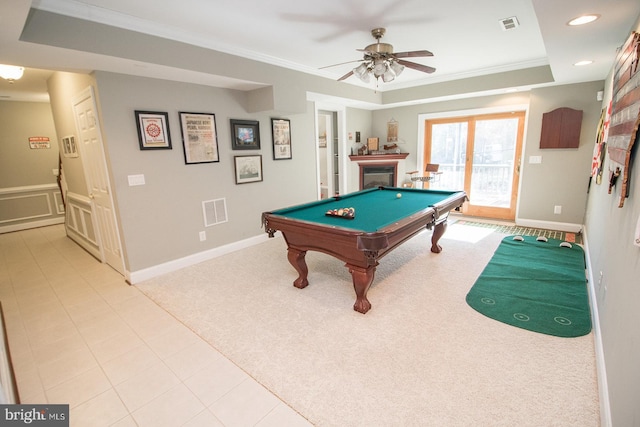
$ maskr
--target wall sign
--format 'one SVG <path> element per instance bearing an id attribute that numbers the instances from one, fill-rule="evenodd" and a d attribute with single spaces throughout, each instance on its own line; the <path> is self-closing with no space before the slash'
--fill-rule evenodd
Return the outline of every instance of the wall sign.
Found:
<path id="1" fill-rule="evenodd" d="M 29 137 L 29 145 L 31 149 L 50 149 L 50 141 L 49 137 L 35 136 L 37 137 Z"/>

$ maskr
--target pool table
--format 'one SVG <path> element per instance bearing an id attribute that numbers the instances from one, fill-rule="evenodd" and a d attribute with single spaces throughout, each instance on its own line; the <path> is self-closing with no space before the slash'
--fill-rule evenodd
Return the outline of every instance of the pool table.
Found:
<path id="1" fill-rule="evenodd" d="M 305 288 L 308 284 L 308 268 L 305 261 L 306 252 L 310 250 L 326 253 L 343 261 L 351 274 L 356 296 L 354 310 L 364 314 L 372 307 L 367 298 L 367 292 L 373 280 L 376 267 L 383 256 L 405 241 L 427 228 L 432 229 L 431 252 L 439 253 L 442 249 L 438 242 L 445 231 L 449 212 L 460 207 L 467 199 L 465 191 L 446 191 L 390 187 L 378 187 L 286 208 L 262 213 L 262 224 L 270 238 L 279 230 L 283 235 L 288 247 L 288 260 L 300 276 L 293 282 L 296 288 Z M 335 210 L 353 208 L 353 216 L 333 216 Z"/>

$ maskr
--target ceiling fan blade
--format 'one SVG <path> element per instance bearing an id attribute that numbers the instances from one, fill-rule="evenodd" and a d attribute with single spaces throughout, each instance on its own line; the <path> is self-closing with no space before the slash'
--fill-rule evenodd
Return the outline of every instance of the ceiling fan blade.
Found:
<path id="1" fill-rule="evenodd" d="M 358 59 L 360 60 L 346 61 L 348 62 L 339 63 L 331 65 L 321 67 L 318 69 L 323 69 L 332 67 L 336 66 L 343 65 L 356 62 L 361 62 L 365 60 L 363 59 Z"/>
<path id="2" fill-rule="evenodd" d="M 434 56 L 432 52 L 425 50 L 421 50 L 417 51 L 410 51 L 394 53 L 393 55 L 397 58 L 418 57 L 427 57 Z"/>
<path id="3" fill-rule="evenodd" d="M 414 69 L 423 72 L 428 73 L 432 73 L 436 71 L 436 69 L 432 67 L 403 60 L 399 59 L 396 61 L 403 66 Z"/>
<path id="4" fill-rule="evenodd" d="M 349 72 L 343 76 L 338 79 L 338 81 L 340 81 L 344 80 L 348 78 L 352 75 L 354 74 L 353 70 Z"/>

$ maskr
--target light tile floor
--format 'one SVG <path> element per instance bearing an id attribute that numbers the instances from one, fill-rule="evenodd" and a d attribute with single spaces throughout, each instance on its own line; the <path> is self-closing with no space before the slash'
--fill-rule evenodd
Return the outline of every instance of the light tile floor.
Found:
<path id="1" fill-rule="evenodd" d="M 9 344 L 21 403 L 64 403 L 70 405 L 70 425 L 79 427 L 102 426 L 186 426 L 190 427 L 243 426 L 307 426 L 311 424 L 177 320 L 133 287 L 126 284 L 123 277 L 108 266 L 99 262 L 68 238 L 62 225 L 0 234 L 0 299 L 4 313 Z"/>

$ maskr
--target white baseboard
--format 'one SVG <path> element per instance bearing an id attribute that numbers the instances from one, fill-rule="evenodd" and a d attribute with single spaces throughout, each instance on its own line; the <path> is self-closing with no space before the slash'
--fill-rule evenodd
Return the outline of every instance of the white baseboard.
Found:
<path id="1" fill-rule="evenodd" d="M 606 366 L 599 319 L 599 313 L 597 301 L 597 293 L 595 288 L 596 284 L 591 266 L 589 251 L 588 239 L 586 229 L 583 229 L 583 242 L 586 260 L 589 297 L 592 319 L 592 325 L 594 332 L 594 340 L 599 394 L 601 425 L 603 427 L 611 427 L 612 423 L 611 412 L 606 371 Z"/>
<path id="2" fill-rule="evenodd" d="M 583 228 L 582 224 L 567 223 L 535 220 L 529 219 L 516 218 L 515 222 L 517 226 L 520 226 L 534 228 L 550 230 L 579 233 Z"/>
<path id="3" fill-rule="evenodd" d="M 140 270 L 131 272 L 126 272 L 126 279 L 131 284 L 136 284 L 149 279 L 212 259 L 264 242 L 269 238 L 265 232 L 264 234 L 205 251 Z"/>
<path id="4" fill-rule="evenodd" d="M 56 217 L 58 218 L 45 219 L 47 220 L 32 221 L 16 224 L 4 226 L 0 227 L 0 234 L 12 232 L 25 230 L 35 228 L 60 224 L 64 224 L 64 217 Z"/>

